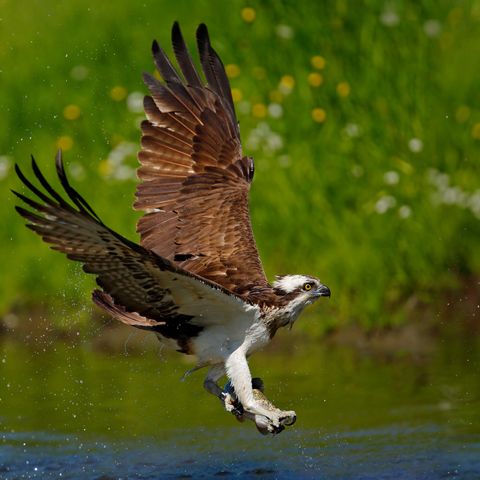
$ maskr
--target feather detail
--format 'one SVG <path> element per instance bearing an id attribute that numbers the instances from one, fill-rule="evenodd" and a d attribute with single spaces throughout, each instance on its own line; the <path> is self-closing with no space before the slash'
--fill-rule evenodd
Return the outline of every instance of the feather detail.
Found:
<path id="1" fill-rule="evenodd" d="M 197 32 L 197 43 L 202 69 L 208 85 L 204 85 L 188 51 L 178 23 L 174 23 L 172 30 L 172 45 L 184 82 L 165 53 L 155 41 L 152 47 L 154 59 L 164 83 L 145 73 L 144 78 L 151 96 L 145 97 L 144 105 L 147 121 L 142 122 L 142 149 L 138 156 L 141 165 L 137 172 L 141 182 L 137 188 L 134 207 L 147 213 L 137 224 L 143 246 L 194 273 L 220 284 L 233 292 L 245 291 L 246 285 L 268 285 L 256 247 L 250 222 L 248 204 L 248 192 L 253 176 L 253 159 L 243 156 L 229 83 L 223 64 L 211 44 L 206 25 L 199 25 Z"/>
<path id="2" fill-rule="evenodd" d="M 172 29 L 172 43 L 174 52 L 178 63 L 187 82 L 187 84 L 193 87 L 197 87 L 202 88 L 202 82 L 196 70 L 182 35 L 178 22 L 175 22 Z"/>

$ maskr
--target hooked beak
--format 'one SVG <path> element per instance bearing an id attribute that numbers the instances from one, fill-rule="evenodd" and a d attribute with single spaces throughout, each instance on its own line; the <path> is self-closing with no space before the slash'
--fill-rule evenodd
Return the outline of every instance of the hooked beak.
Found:
<path id="1" fill-rule="evenodd" d="M 328 287 L 324 285 L 320 285 L 316 290 L 316 296 L 320 297 L 321 296 L 329 297 L 331 296 L 331 292 L 329 288 Z"/>

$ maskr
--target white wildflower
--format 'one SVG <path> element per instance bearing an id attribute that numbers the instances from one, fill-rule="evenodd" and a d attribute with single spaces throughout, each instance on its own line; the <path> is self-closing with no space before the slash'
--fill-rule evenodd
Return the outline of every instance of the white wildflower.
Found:
<path id="1" fill-rule="evenodd" d="M 442 198 L 444 204 L 451 205 L 456 205 L 461 207 L 465 207 L 467 199 L 467 194 L 461 190 L 459 186 L 454 186 L 456 187 L 451 187 L 447 188 L 443 191 Z"/>
<path id="2" fill-rule="evenodd" d="M 400 20 L 400 18 L 398 14 L 392 9 L 391 8 L 387 8 L 382 12 L 380 16 L 380 20 L 382 24 L 388 27 L 393 27 L 399 24 Z"/>
<path id="3" fill-rule="evenodd" d="M 266 138 L 266 149 L 271 151 L 273 152 L 279 150 L 283 147 L 283 138 L 278 134 L 274 132 L 271 132 Z"/>
<path id="4" fill-rule="evenodd" d="M 113 177 L 118 180 L 128 180 L 130 179 L 135 180 L 136 178 L 136 174 L 135 169 L 126 165 L 119 165 L 113 172 Z"/>
<path id="5" fill-rule="evenodd" d="M 85 177 L 85 170 L 83 166 L 79 163 L 75 162 L 70 164 L 68 168 L 71 175 L 74 179 L 79 181 L 84 179 Z"/>
<path id="6" fill-rule="evenodd" d="M 134 113 L 139 113 L 143 112 L 143 101 L 144 97 L 143 93 L 137 91 L 133 91 L 135 92 L 130 93 L 127 98 L 127 106 L 130 111 Z"/>
<path id="7" fill-rule="evenodd" d="M 436 186 L 440 189 L 442 189 L 447 188 L 450 182 L 450 180 L 448 174 L 442 173 L 435 169 L 432 168 L 427 171 L 428 179 L 431 184 Z"/>
<path id="8" fill-rule="evenodd" d="M 423 27 L 425 34 L 429 37 L 437 37 L 441 32 L 442 28 L 441 24 L 438 20 L 434 19 L 429 19 L 424 23 Z"/>
<path id="9" fill-rule="evenodd" d="M 468 206 L 469 208 L 476 217 L 480 219 L 480 190 L 476 190 L 473 194 L 471 194 L 468 200 Z"/>
<path id="10" fill-rule="evenodd" d="M 279 150 L 283 147 L 283 138 L 277 133 L 271 130 L 270 126 L 265 122 L 260 122 L 250 133 L 246 141 L 247 147 L 252 150 L 262 150 L 267 153 L 272 153 Z"/>
<path id="11" fill-rule="evenodd" d="M 375 211 L 379 214 L 383 214 L 393 207 L 395 207 L 396 203 L 397 203 L 395 197 L 388 195 L 384 195 L 378 199 L 375 205 Z"/>
<path id="12" fill-rule="evenodd" d="M 360 130 L 359 126 L 355 123 L 350 123 L 346 125 L 345 130 L 346 133 L 349 137 L 354 138 L 359 136 L 360 134 Z"/>
<path id="13" fill-rule="evenodd" d="M 283 113 L 283 106 L 277 103 L 272 103 L 268 105 L 268 111 L 269 115 L 273 118 L 278 118 L 282 117 Z"/>
<path id="14" fill-rule="evenodd" d="M 413 138 L 409 140 L 408 145 L 409 148 L 412 152 L 417 153 L 421 152 L 423 149 L 423 141 L 417 138 Z"/>
<path id="15" fill-rule="evenodd" d="M 293 28 L 289 26 L 284 24 L 280 24 L 279 26 L 278 24 L 275 30 L 278 37 L 285 39 L 289 39 L 293 38 L 294 34 Z"/>
<path id="16" fill-rule="evenodd" d="M 404 219 L 410 217 L 412 212 L 411 208 L 407 205 L 403 205 L 399 208 L 398 212 L 399 216 Z"/>
<path id="17" fill-rule="evenodd" d="M 460 186 L 451 186 L 449 176 L 435 169 L 429 169 L 427 173 L 427 177 L 430 184 L 435 187 L 435 191 L 432 193 L 431 198 L 432 203 L 436 205 L 445 205 L 456 206 L 465 209 L 469 209 L 473 215 L 480 219 L 480 188 L 471 193 L 464 191 Z"/>
<path id="18" fill-rule="evenodd" d="M 395 185 L 399 183 L 400 176 L 399 176 L 398 172 L 394 171 L 388 171 L 384 174 L 383 179 L 384 177 L 384 182 L 389 185 Z"/>
<path id="19" fill-rule="evenodd" d="M 9 157 L 5 155 L 1 155 L 0 158 L 0 180 L 4 179 L 7 175 L 9 171 L 11 165 L 11 161 Z"/>

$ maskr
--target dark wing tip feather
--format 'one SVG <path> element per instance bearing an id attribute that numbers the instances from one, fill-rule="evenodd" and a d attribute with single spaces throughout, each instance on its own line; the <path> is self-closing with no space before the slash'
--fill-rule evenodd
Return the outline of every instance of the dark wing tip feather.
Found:
<path id="1" fill-rule="evenodd" d="M 55 190 L 45 178 L 32 155 L 31 160 L 32 171 L 41 185 L 49 195 L 46 194 L 30 182 L 23 173 L 18 164 L 15 164 L 15 171 L 17 175 L 22 182 L 31 192 L 48 205 L 56 207 L 55 200 L 61 208 L 71 211 L 73 210 L 72 206 Z M 56 168 L 58 177 L 64 189 L 68 196 L 74 203 L 82 213 L 93 216 L 98 222 L 102 224 L 102 222 L 90 206 L 80 194 L 74 189 L 70 185 L 67 178 L 63 164 L 61 150 L 58 150 L 55 159 Z M 12 189 L 12 193 L 30 206 L 42 212 L 43 207 L 39 204 Z M 17 210 L 22 216 L 26 215 L 17 208 Z"/>
<path id="2" fill-rule="evenodd" d="M 223 63 L 218 55 L 211 45 L 210 39 L 207 26 L 203 23 L 198 26 L 196 34 L 199 54 L 202 66 L 204 72 L 210 87 L 217 93 L 224 103 L 225 106 L 229 111 L 234 128 L 238 129 L 233 101 L 230 85 Z"/>
<path id="3" fill-rule="evenodd" d="M 211 48 L 209 35 L 207 27 L 203 22 L 198 27 L 196 33 L 197 45 L 200 58 L 205 75 L 207 76 L 207 72 L 206 69 L 209 70 L 208 66 L 208 62 L 207 58 L 210 47 Z M 208 79 L 207 77 L 207 81 L 211 81 Z"/>
<path id="4" fill-rule="evenodd" d="M 69 183 L 63 163 L 62 154 L 61 149 L 57 153 L 55 160 L 57 173 L 59 179 L 65 191 L 69 197 L 79 209 L 81 212 L 92 215 L 98 222 L 102 224 L 101 220 L 92 208 L 88 203 Z"/>
<path id="5" fill-rule="evenodd" d="M 165 82 L 170 83 L 170 82 L 181 83 L 181 79 L 165 53 L 156 40 L 153 40 L 152 45 L 152 52 L 155 63 L 156 66 Z"/>
<path id="6" fill-rule="evenodd" d="M 15 171 L 18 177 L 21 181 L 29 190 L 40 198 L 44 202 L 49 205 L 54 205 L 52 199 L 46 195 L 29 181 L 23 173 L 18 164 L 15 164 Z"/>
<path id="7" fill-rule="evenodd" d="M 209 45 L 210 43 L 208 29 L 205 23 L 200 23 L 198 27 L 196 32 L 197 40 L 200 44 L 205 45 L 205 44 Z"/>
<path id="8" fill-rule="evenodd" d="M 45 207 L 40 204 L 39 203 L 20 193 L 14 190 L 10 191 L 18 198 L 31 207 L 37 209 L 35 210 L 41 211 L 45 210 Z"/>
<path id="9" fill-rule="evenodd" d="M 171 38 L 173 48 L 177 61 L 188 84 L 195 87 L 202 87 L 202 82 L 194 65 L 183 37 L 178 21 L 175 21 L 172 27 Z"/>
<path id="10" fill-rule="evenodd" d="M 45 178 L 32 155 L 31 158 L 31 163 L 32 169 L 36 177 L 44 188 L 54 199 L 58 201 L 60 205 L 64 206 L 66 203 L 64 199 L 54 190 Z M 58 151 L 56 159 L 59 155 Z M 60 153 L 60 160 L 61 158 L 61 151 Z"/>

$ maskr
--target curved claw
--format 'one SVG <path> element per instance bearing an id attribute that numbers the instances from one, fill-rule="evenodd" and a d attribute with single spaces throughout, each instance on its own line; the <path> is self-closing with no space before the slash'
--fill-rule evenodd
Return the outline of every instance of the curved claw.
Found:
<path id="1" fill-rule="evenodd" d="M 277 426 L 272 423 L 268 418 L 262 415 L 256 415 L 254 420 L 256 425 L 257 430 L 263 435 L 275 435 L 281 433 L 286 427 L 282 424 Z"/>
<path id="2" fill-rule="evenodd" d="M 242 404 L 238 401 L 232 384 L 230 381 L 225 385 L 222 396 L 226 409 L 235 415 L 238 421 L 242 422 L 246 419 L 252 420 L 255 424 L 258 431 L 263 435 L 276 435 L 282 432 L 286 426 L 292 426 L 296 421 L 296 413 L 293 411 L 283 411 L 274 406 L 264 395 L 264 382 L 259 378 L 252 378 L 252 384 L 254 396 L 257 402 L 266 410 L 266 414 L 258 414 L 245 410 Z"/>
<path id="3" fill-rule="evenodd" d="M 281 425 L 288 426 L 289 426 L 293 425 L 296 421 L 296 413 L 293 411 L 288 411 L 283 413 L 287 414 L 286 415 L 280 418 L 280 421 Z"/>
<path id="4" fill-rule="evenodd" d="M 243 405 L 239 402 L 237 398 L 229 392 L 224 390 L 221 395 L 221 400 L 222 400 L 227 411 L 231 412 L 233 414 L 238 418 L 243 416 L 244 412 Z"/>

